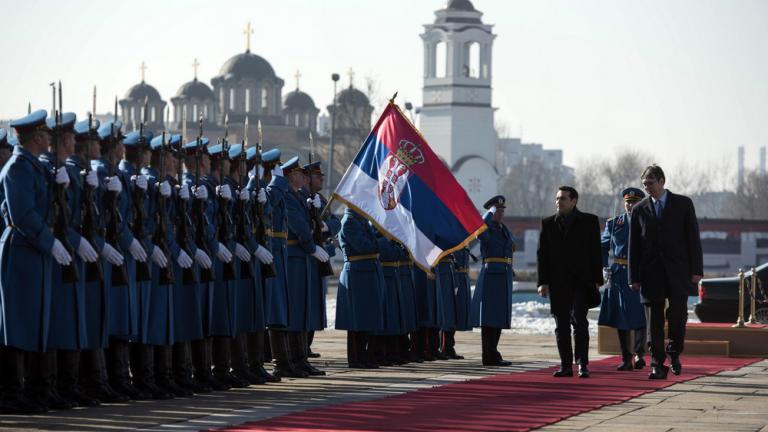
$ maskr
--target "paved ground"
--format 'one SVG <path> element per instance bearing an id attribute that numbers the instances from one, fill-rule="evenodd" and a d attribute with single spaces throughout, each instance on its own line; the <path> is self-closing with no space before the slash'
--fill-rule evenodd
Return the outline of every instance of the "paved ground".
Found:
<path id="1" fill-rule="evenodd" d="M 139 429 L 163 431 L 186 431 L 236 424 L 318 406 L 375 398 L 455 381 L 497 373 L 501 370 L 480 367 L 479 333 L 457 334 L 457 347 L 467 360 L 416 364 L 370 371 L 345 370 L 343 361 L 345 345 L 344 332 L 329 331 L 317 334 L 315 349 L 324 355 L 318 364 L 329 372 L 328 376 L 315 379 L 287 380 L 280 383 L 168 401 L 137 402 L 51 413 L 37 417 L 0 416 L 0 430 L 47 430 L 106 431 Z M 636 431 L 670 431 L 674 430 L 719 431 L 768 431 L 768 360 L 738 371 L 702 378 L 639 397 L 622 404 L 589 412 L 548 427 L 543 430 Z M 548 336 L 503 335 L 500 349 L 515 365 L 504 369 L 510 372 L 547 367 L 557 360 L 553 337 Z"/>

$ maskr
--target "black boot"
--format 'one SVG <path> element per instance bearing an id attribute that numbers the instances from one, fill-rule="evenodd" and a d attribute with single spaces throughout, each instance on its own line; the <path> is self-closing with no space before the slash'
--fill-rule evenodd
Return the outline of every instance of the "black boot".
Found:
<path id="1" fill-rule="evenodd" d="M 194 368 L 194 379 L 199 385 L 210 389 L 214 391 L 223 391 L 228 390 L 232 387 L 227 383 L 223 382 L 213 377 L 212 370 L 212 355 L 211 348 L 212 342 L 211 338 L 205 338 L 200 340 L 192 341 L 191 346 L 192 360 Z"/>
<path id="2" fill-rule="evenodd" d="M 155 381 L 158 387 L 169 393 L 173 394 L 176 397 L 189 397 L 194 395 L 193 391 L 182 386 L 175 381 L 172 363 L 172 347 L 169 345 L 154 346 L 155 356 Z"/>
<path id="3" fill-rule="evenodd" d="M 246 333 L 239 333 L 231 342 L 232 373 L 239 378 L 251 384 L 256 385 L 266 384 L 266 380 L 262 377 L 252 372 L 249 366 L 251 360 L 248 351 L 248 341 Z"/>
<path id="4" fill-rule="evenodd" d="M 24 378 L 25 374 L 24 359 L 25 355 L 23 351 L 13 347 L 4 346 L 0 346 L 0 409 L 3 412 L 17 414 L 36 414 L 43 413 L 48 411 L 48 407 L 33 400 L 27 397 L 24 392 Z"/>
<path id="5" fill-rule="evenodd" d="M 632 357 L 629 345 L 630 332 L 627 330 L 617 329 L 617 333 L 619 341 L 620 348 L 622 355 L 622 362 L 615 368 L 619 371 L 630 371 L 634 369 L 632 362 Z"/>
<path id="6" fill-rule="evenodd" d="M 312 351 L 311 346 L 314 339 L 315 334 L 314 330 L 307 333 L 308 358 L 320 358 L 321 354 Z"/>
<path id="7" fill-rule="evenodd" d="M 176 342 L 172 348 L 172 369 L 173 379 L 176 384 L 186 390 L 193 393 L 209 393 L 213 390 L 210 387 L 201 385 L 193 379 L 194 373 L 191 352 L 191 346 L 190 342 Z"/>
<path id="8" fill-rule="evenodd" d="M 56 375 L 57 361 L 56 350 L 50 350 L 43 353 L 28 353 L 27 358 L 29 371 L 27 376 L 26 389 L 27 396 L 38 402 L 40 404 L 56 410 L 67 410 L 78 406 L 76 401 L 67 399 L 60 395 L 57 390 L 56 383 Z"/>
<path id="9" fill-rule="evenodd" d="M 103 403 L 124 403 L 131 399 L 126 395 L 116 391 L 110 386 L 107 370 L 105 353 L 103 349 L 83 350 L 80 356 L 80 374 L 81 388 L 86 395 Z"/>
<path id="10" fill-rule="evenodd" d="M 224 382 L 234 388 L 245 388 L 249 386 L 249 382 L 231 373 L 232 358 L 231 355 L 231 347 L 233 338 L 222 336 L 214 336 L 212 345 L 213 361 L 213 376 L 220 381 Z"/>
<path id="11" fill-rule="evenodd" d="M 296 347 L 300 352 L 298 361 L 296 363 L 297 367 L 307 372 L 311 376 L 325 376 L 326 373 L 310 364 L 308 360 L 309 356 L 309 345 L 307 332 L 296 332 Z"/>
<path id="12" fill-rule="evenodd" d="M 408 336 L 410 362 L 423 363 L 423 347 L 421 343 L 421 340 L 419 331 L 413 331 Z"/>
<path id="13" fill-rule="evenodd" d="M 152 399 L 161 400 L 173 399 L 174 395 L 157 385 L 155 377 L 155 361 L 154 356 L 155 350 L 155 346 L 140 343 L 136 343 L 131 346 L 132 355 L 131 370 L 133 374 L 133 384 L 139 391 L 147 393 L 151 395 Z"/>
<path id="14" fill-rule="evenodd" d="M 267 333 L 266 331 L 258 331 L 254 332 L 248 333 L 247 338 L 247 348 L 249 364 L 249 368 L 251 372 L 261 377 L 267 382 L 275 383 L 281 381 L 280 377 L 275 377 L 265 369 L 263 365 L 265 361 L 265 345 L 268 341 L 265 337 Z"/>
<path id="15" fill-rule="evenodd" d="M 88 396 L 80 386 L 80 351 L 72 350 L 59 350 L 57 357 L 58 364 L 57 371 L 57 386 L 59 394 L 66 399 L 75 401 L 79 406 L 90 407 L 99 406 L 100 402 L 98 399 Z"/>
<path id="16" fill-rule="evenodd" d="M 455 330 L 445 330 L 441 332 L 441 350 L 444 355 L 449 359 L 459 360 L 460 359 L 464 359 L 464 357 L 457 354 L 455 350 Z"/>
<path id="17" fill-rule="evenodd" d="M 279 330 L 270 330 L 270 340 L 271 350 L 275 360 L 275 368 L 272 375 L 280 378 L 284 377 L 299 378 L 304 378 L 308 376 L 308 372 L 294 368 L 291 361 L 291 355 L 287 331 Z"/>

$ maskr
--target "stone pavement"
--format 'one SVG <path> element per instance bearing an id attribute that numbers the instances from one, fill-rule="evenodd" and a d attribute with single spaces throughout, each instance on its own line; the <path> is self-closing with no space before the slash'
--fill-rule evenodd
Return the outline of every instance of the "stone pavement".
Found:
<path id="1" fill-rule="evenodd" d="M 319 406 L 371 399 L 427 387 L 504 372 L 516 372 L 547 367 L 556 363 L 557 357 L 553 336 L 519 335 L 503 334 L 499 350 L 515 364 L 508 368 L 483 368 L 480 364 L 480 340 L 478 332 L 457 334 L 457 349 L 467 360 L 413 364 L 370 371 L 345 369 L 344 358 L 346 345 L 344 332 L 326 331 L 316 335 L 313 349 L 324 355 L 315 364 L 325 369 L 329 376 L 310 379 L 292 379 L 279 383 L 168 401 L 146 401 L 51 413 L 39 417 L 0 415 L 0 431 L 15 430 L 108 431 L 123 430 L 188 431 L 237 424 Z M 547 427 L 543 430 L 646 431 L 692 430 L 699 431 L 768 431 L 768 360 L 752 366 L 710 377 L 705 377 L 642 396 L 621 404 L 592 411 Z M 596 352 L 594 337 L 591 352 Z"/>

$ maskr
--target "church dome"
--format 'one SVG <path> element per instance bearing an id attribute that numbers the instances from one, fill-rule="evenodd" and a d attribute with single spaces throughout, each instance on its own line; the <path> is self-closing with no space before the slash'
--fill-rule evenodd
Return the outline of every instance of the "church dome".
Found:
<path id="1" fill-rule="evenodd" d="M 236 79 L 247 78 L 258 80 L 275 79 L 276 75 L 271 65 L 262 57 L 252 53 L 249 50 L 244 53 L 240 54 L 234 56 L 224 63 L 217 78 L 221 79 L 236 78 Z"/>
<path id="2" fill-rule="evenodd" d="M 340 92 L 337 100 L 339 104 L 357 105 L 358 106 L 366 105 L 370 105 L 370 102 L 368 98 L 364 93 L 350 85 L 348 88 Z"/>
<path id="3" fill-rule="evenodd" d="M 469 0 L 450 0 L 447 5 L 447 9 L 452 10 L 471 11 L 475 11 L 475 8 Z"/>
<path id="4" fill-rule="evenodd" d="M 141 83 L 137 84 L 130 88 L 126 94 L 125 99 L 135 100 L 143 102 L 145 98 L 151 101 L 158 101 L 162 99 L 158 91 L 152 86 L 142 81 Z"/>
<path id="5" fill-rule="evenodd" d="M 308 94 L 297 89 L 285 96 L 284 105 L 285 109 L 299 110 L 301 111 L 305 110 L 316 109 L 315 103 L 312 99 Z"/>
<path id="6" fill-rule="evenodd" d="M 215 95 L 209 86 L 204 83 L 199 81 L 196 78 L 182 85 L 177 92 L 176 97 L 179 98 L 186 98 L 191 99 L 193 98 L 205 100 L 211 100 L 215 99 Z"/>

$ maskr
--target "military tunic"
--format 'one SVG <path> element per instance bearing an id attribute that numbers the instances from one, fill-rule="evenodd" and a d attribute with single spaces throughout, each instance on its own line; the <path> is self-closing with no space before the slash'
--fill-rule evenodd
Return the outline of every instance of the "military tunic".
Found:
<path id="1" fill-rule="evenodd" d="M 456 315 L 456 330 L 461 331 L 467 331 L 472 330 L 471 313 L 471 286 L 469 276 L 469 251 L 466 247 L 453 253 L 455 264 L 454 276 L 456 283 L 455 301 Z"/>
<path id="2" fill-rule="evenodd" d="M 483 260 L 483 265 L 479 275 L 472 300 L 471 318 L 473 327 L 511 328 L 513 277 L 512 261 L 514 250 L 514 238 L 506 226 L 492 220 L 492 213 L 488 212 L 483 219 L 489 228 L 477 237 L 480 241 Z"/>
<path id="3" fill-rule="evenodd" d="M 399 274 L 400 268 L 401 248 L 398 243 L 382 236 L 378 236 L 379 249 L 379 253 L 385 284 L 383 285 L 385 302 L 382 305 L 383 309 L 384 323 L 383 328 L 376 333 L 382 335 L 398 335 L 406 333 L 405 327 L 404 316 L 402 312 L 402 306 L 404 299 L 402 291 L 401 279 Z"/>
<path id="4" fill-rule="evenodd" d="M 437 322 L 441 330 L 451 331 L 456 329 L 456 299 L 457 283 L 454 272 L 454 259 L 452 255 L 447 255 L 440 260 L 434 269 L 435 275 L 436 300 L 437 310 Z"/>
<path id="5" fill-rule="evenodd" d="M 322 330 L 322 312 L 317 304 L 310 304 L 311 297 L 310 293 L 313 288 L 321 289 L 320 285 L 310 283 L 313 278 L 319 283 L 319 277 L 316 264 L 311 262 L 317 260 L 311 256 L 317 246 L 313 242 L 310 220 L 305 200 L 299 193 L 289 189 L 285 192 L 284 197 L 286 209 L 286 221 L 288 234 L 287 245 L 287 270 L 289 318 L 286 330 L 293 331 Z"/>
<path id="6" fill-rule="evenodd" d="M 282 176 L 274 176 L 266 188 L 266 192 L 271 209 L 272 220 L 271 239 L 271 250 L 277 275 L 271 278 L 266 297 L 267 325 L 272 328 L 280 329 L 289 326 L 287 263 L 286 241 L 288 236 L 287 232 L 285 195 L 289 188 L 287 180 Z"/>

